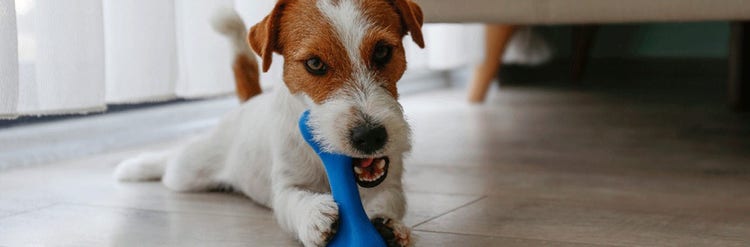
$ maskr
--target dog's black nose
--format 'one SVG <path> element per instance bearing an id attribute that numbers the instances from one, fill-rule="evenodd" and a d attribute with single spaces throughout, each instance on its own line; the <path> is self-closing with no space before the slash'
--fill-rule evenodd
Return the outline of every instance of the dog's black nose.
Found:
<path id="1" fill-rule="evenodd" d="M 370 154 L 375 152 L 381 149 L 385 144 L 388 138 L 386 129 L 382 125 L 362 124 L 357 126 L 351 130 L 350 140 L 354 148 L 366 154 Z"/>

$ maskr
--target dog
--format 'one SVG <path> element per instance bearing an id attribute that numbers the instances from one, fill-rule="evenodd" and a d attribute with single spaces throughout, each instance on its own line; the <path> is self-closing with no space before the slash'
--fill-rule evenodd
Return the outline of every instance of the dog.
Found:
<path id="1" fill-rule="evenodd" d="M 332 197 L 324 168 L 319 158 L 301 137 L 297 124 L 302 112 L 309 108 L 314 138 L 327 151 L 344 154 L 354 158 L 353 167 L 366 212 L 389 246 L 411 246 L 414 242 L 409 229 L 401 221 L 407 209 L 402 181 L 404 155 L 411 150 L 411 132 L 398 99 L 397 84 L 406 68 L 403 40 L 408 34 L 419 47 L 425 47 L 422 35 L 423 15 L 419 6 L 410 0 L 279 0 L 269 15 L 247 31 L 241 18 L 235 13 L 226 14 L 215 23 L 216 28 L 232 40 L 236 55 L 234 69 L 238 95 L 244 103 L 224 117 L 215 129 L 174 150 L 143 154 L 120 163 L 115 172 L 116 179 L 123 181 L 161 180 L 168 189 L 184 192 L 204 191 L 229 187 L 272 209 L 281 228 L 293 235 L 305 246 L 324 246 L 336 230 L 338 208 Z M 267 72 L 272 62 L 272 53 L 284 56 L 283 86 L 275 87 L 272 92 L 260 93 L 258 64 L 252 50 L 262 58 L 262 70 Z"/>

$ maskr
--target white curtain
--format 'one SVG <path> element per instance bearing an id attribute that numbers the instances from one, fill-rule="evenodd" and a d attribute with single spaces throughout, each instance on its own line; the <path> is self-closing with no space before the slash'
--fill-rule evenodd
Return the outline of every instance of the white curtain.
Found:
<path id="1" fill-rule="evenodd" d="M 218 8 L 234 7 L 250 26 L 263 18 L 275 4 L 275 0 L 248 1 L 238 0 L 80 0 L 72 1 L 48 0 L 0 0 L 0 118 L 13 118 L 18 116 L 93 112 L 105 110 L 108 103 L 133 103 L 168 100 L 175 98 L 199 98 L 233 93 L 234 87 L 231 68 L 232 56 L 229 43 L 211 29 L 210 20 Z M 481 58 L 483 34 L 480 25 L 440 25 L 426 25 L 424 32 L 428 48 L 420 51 L 407 37 L 407 57 L 410 70 L 443 70 L 465 66 Z M 270 72 L 261 76 L 264 87 L 281 81 L 283 59 L 276 55 Z"/>
<path id="2" fill-rule="evenodd" d="M 135 102 L 168 99 L 175 97 L 175 86 L 177 78 L 177 43 L 174 1 L 134 0 L 121 1 L 115 0 L 104 1 L 105 46 L 106 58 L 106 93 L 105 98 L 110 102 Z"/>
<path id="3" fill-rule="evenodd" d="M 0 118 L 4 115 L 9 116 L 15 115 L 17 106 L 18 86 L 18 62 L 16 22 L 16 18 L 14 0 L 0 0 Z"/>
<path id="4" fill-rule="evenodd" d="M 480 24 L 428 24 L 423 27 L 423 35 L 425 39 L 426 48 L 422 50 L 407 37 L 403 40 L 406 46 L 408 63 L 410 69 L 420 69 L 443 70 L 453 69 L 463 67 L 478 62 L 484 55 L 484 27 Z"/>

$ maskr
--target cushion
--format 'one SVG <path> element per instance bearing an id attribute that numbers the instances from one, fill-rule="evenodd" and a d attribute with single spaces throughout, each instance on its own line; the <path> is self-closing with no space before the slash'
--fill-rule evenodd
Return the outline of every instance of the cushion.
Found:
<path id="1" fill-rule="evenodd" d="M 750 0 L 416 0 L 420 5 L 424 13 L 426 22 L 441 23 L 481 22 L 486 23 L 525 24 L 610 23 L 639 22 L 658 22 L 732 20 L 750 20 Z"/>

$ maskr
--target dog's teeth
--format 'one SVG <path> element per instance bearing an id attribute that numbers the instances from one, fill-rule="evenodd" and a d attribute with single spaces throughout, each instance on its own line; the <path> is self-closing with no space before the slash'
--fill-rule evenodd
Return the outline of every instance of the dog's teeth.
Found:
<path id="1" fill-rule="evenodd" d="M 356 166 L 354 168 L 355 173 L 359 175 L 360 173 L 361 175 L 363 171 L 362 170 L 362 169 Z"/>
<path id="2" fill-rule="evenodd" d="M 380 169 L 384 169 L 385 165 L 385 163 L 386 163 L 384 159 L 381 159 L 377 165 L 377 168 Z"/>

